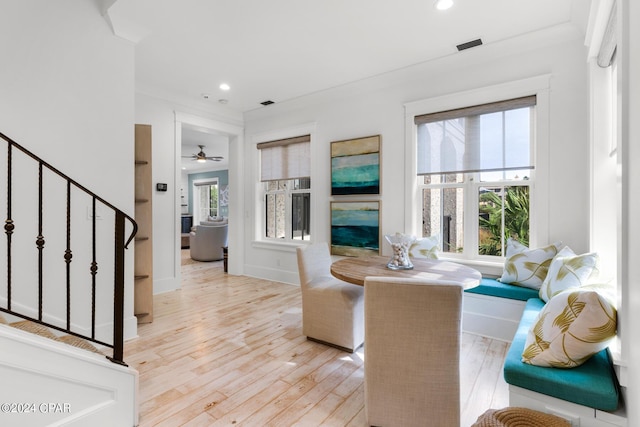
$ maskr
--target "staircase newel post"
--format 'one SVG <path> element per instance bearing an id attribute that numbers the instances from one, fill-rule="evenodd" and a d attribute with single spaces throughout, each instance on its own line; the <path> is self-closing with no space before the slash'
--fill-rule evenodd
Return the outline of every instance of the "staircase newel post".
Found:
<path id="1" fill-rule="evenodd" d="M 124 309 L 125 259 L 125 240 L 124 236 L 125 230 L 125 215 L 120 211 L 116 211 L 115 220 L 115 249 L 114 300 L 114 327 L 113 356 L 112 361 L 127 366 L 123 361 L 124 339 Z"/>

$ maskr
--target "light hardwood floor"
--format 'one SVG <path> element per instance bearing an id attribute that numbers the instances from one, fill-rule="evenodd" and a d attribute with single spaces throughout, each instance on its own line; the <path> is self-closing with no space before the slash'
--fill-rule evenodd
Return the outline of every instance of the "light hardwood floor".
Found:
<path id="1" fill-rule="evenodd" d="M 188 250 L 183 250 L 182 290 L 154 296 L 154 323 L 138 326 L 139 337 L 125 344 L 125 361 L 139 372 L 140 427 L 161 426 L 365 426 L 363 386 L 363 350 L 350 354 L 305 339 L 301 332 L 301 303 L 299 287 L 275 282 L 225 274 L 221 262 L 205 263 L 192 262 L 188 257 Z M 486 409 L 508 407 L 507 386 L 502 376 L 502 363 L 508 347 L 506 343 L 464 333 L 462 337 L 461 364 L 461 415 L 463 427 L 471 425 Z"/>

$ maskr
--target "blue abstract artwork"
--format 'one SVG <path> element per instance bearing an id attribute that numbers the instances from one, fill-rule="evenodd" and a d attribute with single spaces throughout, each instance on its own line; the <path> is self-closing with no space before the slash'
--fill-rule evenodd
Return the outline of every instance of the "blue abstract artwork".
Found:
<path id="1" fill-rule="evenodd" d="M 380 218 L 380 201 L 359 201 L 357 202 L 331 202 L 331 253 L 335 255 L 357 256 L 378 255 L 379 251 L 380 234 L 379 230 Z"/>
<path id="2" fill-rule="evenodd" d="M 380 135 L 350 140 L 331 142 L 331 195 L 380 194 Z"/>

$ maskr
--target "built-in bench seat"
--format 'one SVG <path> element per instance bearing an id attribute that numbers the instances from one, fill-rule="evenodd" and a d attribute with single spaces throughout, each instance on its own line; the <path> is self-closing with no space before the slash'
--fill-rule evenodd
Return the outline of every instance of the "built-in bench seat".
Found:
<path id="1" fill-rule="evenodd" d="M 627 426 L 624 405 L 620 403 L 621 399 L 618 382 L 608 350 L 601 351 L 584 364 L 576 368 L 566 369 L 539 367 L 522 363 L 521 358 L 529 329 L 545 303 L 539 298 L 538 290 L 504 283 L 492 278 L 483 278 L 479 286 L 466 290 L 463 299 L 463 331 L 511 342 L 510 349 L 505 360 L 504 373 L 505 379 L 509 386 L 509 405 L 529 408 L 558 415 L 572 422 L 572 426 L 595 427 Z"/>
<path id="2" fill-rule="evenodd" d="M 504 376 L 507 383 L 528 389 L 582 405 L 607 411 L 617 410 L 619 397 L 617 381 L 607 349 L 603 350 L 592 357 L 585 363 L 575 368 L 565 369 L 542 367 L 526 364 L 521 361 L 527 335 L 530 328 L 544 304 L 542 300 L 535 298 L 529 300 L 526 304 L 518 330 L 514 337 L 506 357 L 504 368 Z"/>
<path id="3" fill-rule="evenodd" d="M 466 293 L 484 295 L 510 299 L 524 301 L 528 301 L 529 299 L 538 297 L 538 290 L 525 287 L 502 283 L 496 279 L 492 278 L 483 278 L 479 286 L 465 290 Z"/>
<path id="4" fill-rule="evenodd" d="M 624 426 L 626 421 L 620 402 L 619 387 L 609 354 L 607 349 L 599 352 L 582 365 L 571 369 L 540 367 L 522 363 L 521 359 L 529 329 L 544 305 L 543 301 L 537 298 L 531 298 L 526 304 L 518 328 L 506 357 L 504 367 L 504 377 L 509 386 L 509 406 L 522 406 L 562 416 L 573 421 L 573 425 L 587 427 Z"/>

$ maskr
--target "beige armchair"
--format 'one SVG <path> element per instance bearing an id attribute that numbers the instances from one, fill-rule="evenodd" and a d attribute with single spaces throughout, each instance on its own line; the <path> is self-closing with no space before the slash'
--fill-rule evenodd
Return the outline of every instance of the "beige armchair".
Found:
<path id="1" fill-rule="evenodd" d="M 333 346 L 346 351 L 352 352 L 361 346 L 364 340 L 364 289 L 360 286 L 347 283 L 332 276 L 330 272 L 331 259 L 327 242 L 297 248 L 297 257 L 302 297 L 302 308 L 303 334 L 309 339 Z"/>
<path id="2" fill-rule="evenodd" d="M 190 255 L 192 259 L 199 261 L 212 261 L 224 259 L 223 248 L 227 246 L 228 232 L 228 224 L 211 226 L 203 225 L 197 225 L 190 234 Z"/>
<path id="3" fill-rule="evenodd" d="M 391 427 L 398 426 L 407 427 L 416 426 L 447 427 L 460 426 L 460 386 L 459 369 L 461 322 L 462 285 L 454 282 L 432 281 L 386 277 L 368 277 L 365 281 L 365 381 L 365 412 L 368 425 Z"/>

